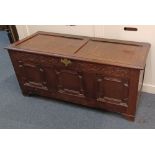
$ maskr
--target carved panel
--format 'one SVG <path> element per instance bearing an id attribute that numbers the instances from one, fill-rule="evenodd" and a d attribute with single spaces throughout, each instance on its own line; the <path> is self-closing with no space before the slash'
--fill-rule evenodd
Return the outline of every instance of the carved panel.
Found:
<path id="1" fill-rule="evenodd" d="M 127 79 L 123 79 L 114 77 L 98 76 L 97 75 L 96 84 L 96 97 L 97 101 L 102 102 L 104 102 L 114 104 L 118 104 L 123 106 L 127 106 L 128 102 L 129 85 L 129 83 Z"/>
<path id="2" fill-rule="evenodd" d="M 69 60 L 70 62 L 71 63 L 67 66 L 64 65 L 63 60 L 67 60 L 65 59 L 67 58 L 55 57 L 51 56 L 39 55 L 40 54 L 36 55 L 35 55 L 31 53 L 21 53 L 17 52 L 14 54 L 17 61 L 19 60 L 24 61 L 34 62 L 36 64 L 41 64 L 45 66 L 52 67 L 50 66 L 54 66 L 58 67 L 57 66 L 61 67 L 74 68 L 74 69 L 77 68 L 78 61 L 71 60 L 71 59 L 66 59 Z"/>
<path id="3" fill-rule="evenodd" d="M 29 53 L 25 53 L 21 54 L 17 52 L 16 55 L 16 60 L 19 61 L 20 60 L 21 61 L 34 63 L 40 65 L 41 64 L 43 66 L 51 67 L 54 62 L 53 63 L 52 59 L 49 59 L 51 58 L 46 56 L 40 55 L 36 55 Z"/>
<path id="4" fill-rule="evenodd" d="M 44 90 L 48 90 L 47 85 L 47 81 L 45 77 L 45 72 L 43 68 L 33 63 L 26 61 L 28 62 L 18 61 L 19 73 L 20 73 L 23 85 L 26 86 L 30 87 Z"/>
<path id="5" fill-rule="evenodd" d="M 109 66 L 105 66 L 107 67 L 103 67 L 100 72 L 104 73 L 106 75 L 116 76 L 121 77 L 128 77 L 129 72 L 128 69 L 126 69 L 119 67 Z"/>
<path id="6" fill-rule="evenodd" d="M 120 67 L 112 66 L 98 64 L 92 63 L 80 63 L 79 66 L 80 66 L 79 68 L 83 70 L 81 71 L 88 72 L 89 72 L 101 74 L 107 76 L 123 77 L 128 77 L 129 75 L 129 69 L 126 68 L 126 69 Z"/>
<path id="7" fill-rule="evenodd" d="M 74 95 L 80 97 L 84 97 L 83 79 L 82 73 L 80 73 L 76 71 L 63 69 L 56 69 L 57 80 L 57 84 L 58 92 L 61 93 L 70 95 Z"/>
<path id="8" fill-rule="evenodd" d="M 67 60 L 71 63 L 67 66 L 65 66 L 69 69 L 74 69 L 80 72 L 80 71 L 85 72 L 89 72 L 93 73 L 104 74 L 106 76 L 124 77 L 129 77 L 129 72 L 131 71 L 127 68 L 125 68 L 114 66 L 106 65 L 94 63 L 81 61 L 69 59 Z M 28 61 L 29 61 L 33 62 L 37 64 L 41 64 L 45 66 L 48 66 L 65 67 L 64 63 L 62 63 L 63 58 L 59 57 L 46 56 L 42 55 L 36 55 L 29 53 L 24 53 L 22 54 L 17 52 L 16 55 L 17 60 Z"/>

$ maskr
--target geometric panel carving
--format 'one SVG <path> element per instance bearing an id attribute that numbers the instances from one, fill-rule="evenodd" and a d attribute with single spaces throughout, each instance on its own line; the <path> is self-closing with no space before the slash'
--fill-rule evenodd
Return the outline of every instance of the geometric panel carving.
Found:
<path id="1" fill-rule="evenodd" d="M 47 82 L 45 77 L 45 73 L 43 68 L 38 66 L 31 62 L 25 62 L 25 63 L 21 61 L 18 61 L 19 72 L 20 72 L 23 83 L 26 86 L 31 87 L 39 89 L 48 90 L 47 86 Z"/>
<path id="2" fill-rule="evenodd" d="M 129 69 L 125 68 L 127 69 L 125 69 L 121 67 L 115 67 L 117 66 L 113 67 L 115 66 L 104 65 L 91 63 L 83 63 L 79 64 L 80 67 L 79 68 L 83 70 L 81 71 L 87 72 L 88 72 L 88 71 L 92 73 L 96 73 L 108 76 L 123 77 L 128 77 L 129 75 Z"/>
<path id="3" fill-rule="evenodd" d="M 97 77 L 97 89 L 96 87 L 97 94 L 97 101 L 110 103 L 113 104 L 118 104 L 123 106 L 127 106 L 128 102 L 129 85 L 128 81 L 127 79 L 123 79 L 114 77 L 107 77 L 99 76 L 101 77 Z"/>
<path id="4" fill-rule="evenodd" d="M 58 69 L 60 70 L 56 70 L 57 80 L 57 82 L 58 92 L 61 93 L 69 95 L 74 95 L 80 97 L 84 97 L 83 80 L 82 74 L 76 71 L 63 69 Z"/>

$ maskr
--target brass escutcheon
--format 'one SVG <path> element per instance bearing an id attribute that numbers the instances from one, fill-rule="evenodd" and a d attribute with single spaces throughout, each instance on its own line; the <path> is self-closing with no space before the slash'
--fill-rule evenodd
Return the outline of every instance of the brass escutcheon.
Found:
<path id="1" fill-rule="evenodd" d="M 66 58 L 62 59 L 61 58 L 61 62 L 67 67 L 70 63 L 71 65 L 71 61 Z"/>

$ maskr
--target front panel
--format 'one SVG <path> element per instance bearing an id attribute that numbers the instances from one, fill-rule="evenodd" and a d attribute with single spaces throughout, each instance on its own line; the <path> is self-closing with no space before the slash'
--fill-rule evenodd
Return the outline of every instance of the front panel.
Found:
<path id="1" fill-rule="evenodd" d="M 119 105 L 127 107 L 128 105 L 128 101 L 129 85 L 129 81 L 126 79 L 115 77 L 106 76 L 98 75 L 96 78 L 96 100 L 100 102 L 104 102 L 116 105 Z"/>
<path id="2" fill-rule="evenodd" d="M 84 97 L 83 78 L 83 77 L 82 73 L 79 72 L 75 70 L 69 70 L 68 68 L 68 70 L 64 68 L 60 68 L 58 69 L 57 67 L 56 71 L 57 79 L 57 88 L 59 93 L 61 93 L 74 96 L 74 95 L 80 97 Z"/>
<path id="3" fill-rule="evenodd" d="M 30 87 L 44 90 L 48 90 L 47 85 L 47 80 L 45 76 L 45 72 L 44 68 L 39 65 L 32 62 L 26 61 L 26 62 L 19 60 L 18 62 L 18 66 L 20 77 L 22 80 L 23 85 L 27 87 Z"/>

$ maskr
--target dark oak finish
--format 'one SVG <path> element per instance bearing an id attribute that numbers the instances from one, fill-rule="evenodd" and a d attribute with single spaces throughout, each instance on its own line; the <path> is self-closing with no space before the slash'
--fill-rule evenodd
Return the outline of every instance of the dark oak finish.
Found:
<path id="1" fill-rule="evenodd" d="M 149 53 L 150 44 L 146 43 L 116 40 L 85 37 L 43 32 L 37 32 L 37 33 L 13 44 L 7 48 L 9 52 L 20 86 L 24 95 L 33 94 L 54 98 L 66 101 L 91 107 L 98 108 L 120 113 L 129 120 L 134 120 L 136 112 L 137 101 L 142 87 L 147 54 Z"/>

